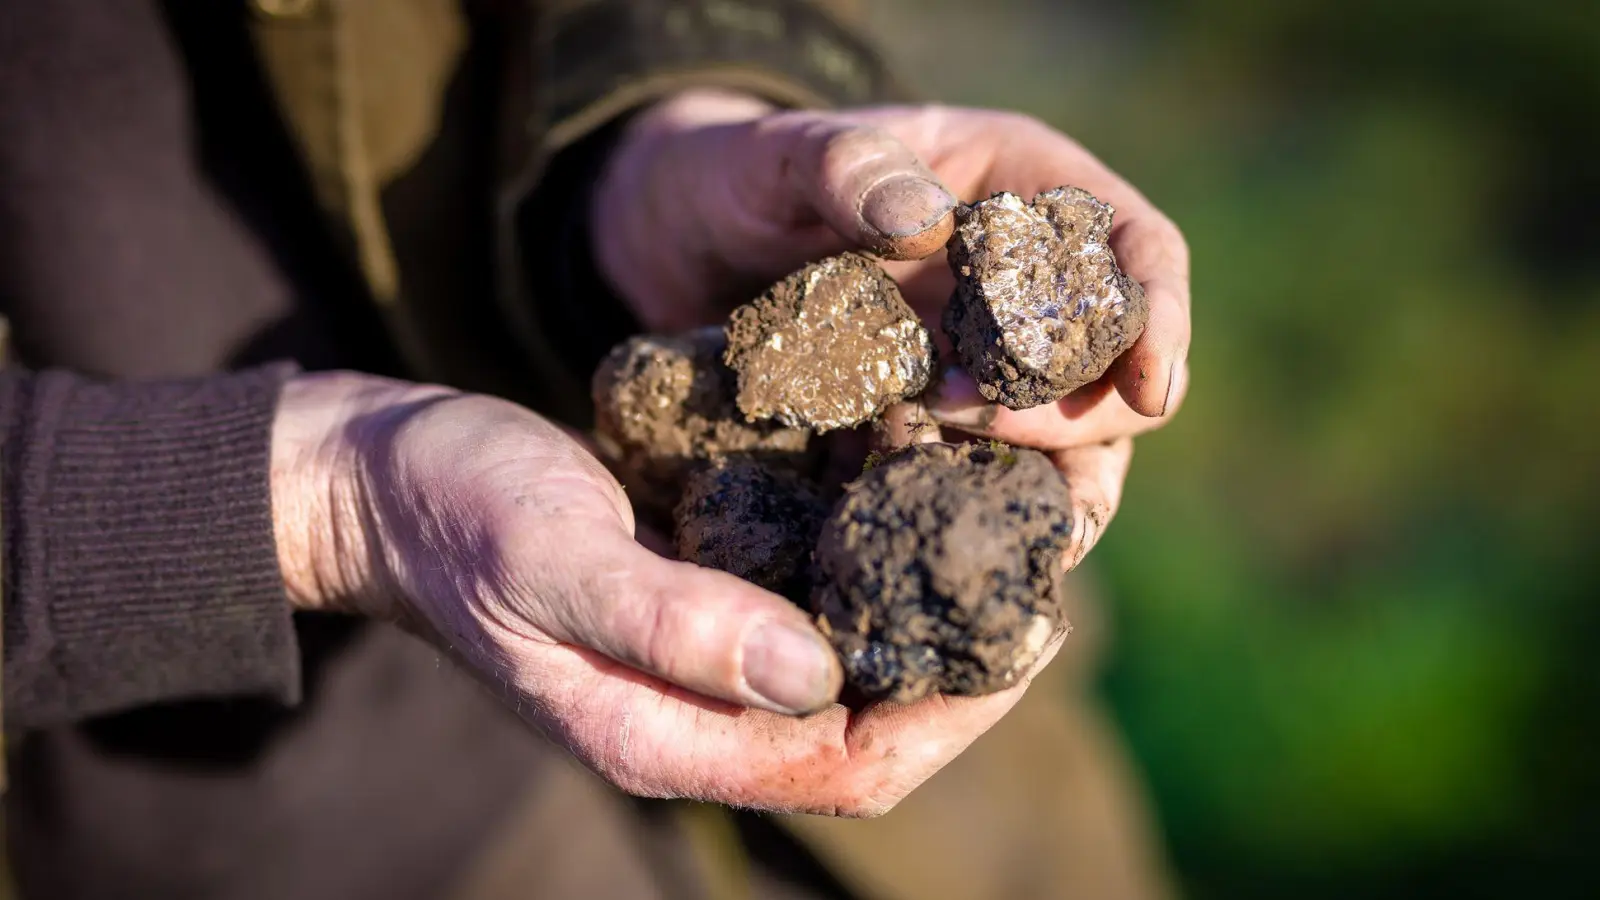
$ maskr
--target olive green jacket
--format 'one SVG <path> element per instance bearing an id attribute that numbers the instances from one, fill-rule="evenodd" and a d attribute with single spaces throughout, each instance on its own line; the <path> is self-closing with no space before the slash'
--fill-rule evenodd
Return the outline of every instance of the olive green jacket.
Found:
<path id="1" fill-rule="evenodd" d="M 530 202 L 536 193 L 568 188 L 543 183 L 553 158 L 631 110 L 691 85 L 745 90 L 785 106 L 808 107 L 881 101 L 901 95 L 881 64 L 854 35 L 813 5 L 795 0 L 546 0 L 474 3 L 455 0 L 256 0 L 254 35 L 269 80 L 334 237 L 360 272 L 415 377 L 511 396 L 570 422 L 585 419 L 588 374 L 564 366 L 554 344 L 567 338 L 542 324 L 551 303 L 587 303 L 591 298 L 570 296 L 539 257 L 540 241 L 530 235 L 547 211 Z M 498 322 L 463 316 L 462 290 L 493 292 Z"/>

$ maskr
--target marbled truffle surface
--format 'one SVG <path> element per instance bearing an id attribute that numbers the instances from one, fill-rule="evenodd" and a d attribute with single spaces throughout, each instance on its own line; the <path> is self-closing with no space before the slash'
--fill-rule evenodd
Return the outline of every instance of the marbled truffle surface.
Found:
<path id="1" fill-rule="evenodd" d="M 1063 187 L 1041 193 L 1030 204 L 1007 192 L 957 210 L 957 226 L 947 246 L 949 263 L 958 285 L 945 314 L 944 327 L 963 365 L 985 398 L 1017 410 L 1050 403 L 1099 378 L 1117 357 L 1133 345 L 1148 322 L 1148 304 L 1142 288 L 1120 270 L 1109 244 L 1114 209 L 1082 189 Z"/>
<path id="2" fill-rule="evenodd" d="M 935 368 L 935 352 L 931 337 L 902 296 L 896 283 L 872 260 L 852 252 L 827 259 L 796 272 L 732 314 L 726 328 L 728 347 L 724 360 L 737 374 L 737 405 L 750 421 L 773 419 L 788 426 L 821 432 L 855 426 L 880 416 L 891 404 L 922 392 Z"/>

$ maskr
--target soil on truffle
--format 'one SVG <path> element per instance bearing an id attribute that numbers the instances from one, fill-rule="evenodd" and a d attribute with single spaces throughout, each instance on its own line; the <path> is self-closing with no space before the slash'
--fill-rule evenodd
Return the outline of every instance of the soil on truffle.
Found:
<path id="1" fill-rule="evenodd" d="M 732 452 L 758 456 L 775 465 L 803 465 L 806 461 L 810 433 L 771 422 L 747 422 L 734 403 L 734 375 L 720 362 L 726 343 L 721 328 L 707 328 L 676 337 L 636 336 L 614 348 L 595 373 L 592 388 L 596 411 L 596 435 L 601 447 L 615 462 L 637 508 L 641 506 L 670 514 L 693 467 Z"/>
<path id="2" fill-rule="evenodd" d="M 775 419 L 786 425 L 824 431 L 855 426 L 879 416 L 891 404 L 921 392 L 935 368 L 935 354 L 931 337 L 903 298 L 896 283 L 874 261 L 854 253 L 829 258 L 790 275 L 754 301 L 735 310 L 728 323 L 726 362 L 737 374 L 737 405 L 750 421 Z"/>
<path id="3" fill-rule="evenodd" d="M 1148 303 L 1141 286 L 1121 272 L 1109 244 L 1114 208 L 1080 188 L 1064 187 L 1038 194 L 1030 205 L 1011 193 L 998 193 L 989 199 L 957 210 L 957 226 L 947 246 L 949 263 L 958 285 L 944 316 L 944 327 L 963 364 L 986 399 L 1017 410 L 1052 402 L 1099 378 L 1142 332 L 1148 320 Z"/>
<path id="4" fill-rule="evenodd" d="M 810 589 L 810 565 L 819 530 L 829 508 L 816 486 L 793 472 L 764 465 L 745 456 L 718 461 L 692 474 L 675 513 L 676 543 L 680 559 L 728 572 L 804 605 Z"/>
<path id="5" fill-rule="evenodd" d="M 874 466 L 850 485 L 823 525 L 815 553 L 817 583 L 809 604 L 842 659 L 849 682 L 864 698 L 909 702 L 935 692 L 962 695 L 988 694 L 1015 684 L 1064 624 L 1060 593 L 1073 519 L 1068 487 L 1046 456 L 1036 451 L 999 445 L 917 444 Z"/>

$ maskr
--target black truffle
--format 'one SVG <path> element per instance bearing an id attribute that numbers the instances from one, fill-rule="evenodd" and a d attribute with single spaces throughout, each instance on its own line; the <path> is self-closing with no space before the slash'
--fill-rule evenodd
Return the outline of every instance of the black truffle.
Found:
<path id="1" fill-rule="evenodd" d="M 817 583 L 810 605 L 841 656 L 849 683 L 866 698 L 908 702 L 935 692 L 964 695 L 987 694 L 1015 684 L 1065 622 L 1059 596 L 1073 521 L 1070 498 L 1064 479 L 1041 452 L 998 445 L 935 444 L 913 445 L 867 471 L 851 484 L 824 524 L 816 549 Z"/>
<path id="2" fill-rule="evenodd" d="M 734 378 L 720 360 L 725 345 L 721 328 L 706 328 L 677 337 L 638 336 L 615 347 L 594 374 L 592 389 L 596 412 L 596 437 L 603 451 L 616 462 L 636 504 L 670 512 L 681 492 L 683 483 L 695 466 L 730 453 L 758 454 L 773 462 L 804 465 L 810 433 L 769 422 L 747 423 L 734 404 Z"/>
<path id="3" fill-rule="evenodd" d="M 738 457 L 719 461 L 692 474 L 675 513 L 676 544 L 680 558 L 727 572 L 802 604 L 809 592 L 811 554 L 828 507 L 817 488 L 793 472 L 767 467 L 751 459 Z"/>

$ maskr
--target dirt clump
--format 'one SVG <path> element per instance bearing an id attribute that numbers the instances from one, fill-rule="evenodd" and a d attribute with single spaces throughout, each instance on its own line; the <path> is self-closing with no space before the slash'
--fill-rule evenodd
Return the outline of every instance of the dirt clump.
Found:
<path id="1" fill-rule="evenodd" d="M 770 467 L 743 456 L 713 462 L 690 476 L 675 514 L 675 537 L 679 558 L 735 575 L 803 605 L 809 592 L 811 556 L 822 522 L 829 508 L 818 488 L 794 472 Z"/>
<path id="2" fill-rule="evenodd" d="M 807 266 L 767 290 L 760 298 L 735 310 L 726 327 L 728 345 L 724 360 L 737 375 L 736 405 L 751 422 L 775 419 L 786 426 L 822 432 L 856 426 L 878 417 L 889 405 L 922 392 L 936 364 L 932 338 L 903 298 L 896 283 L 874 262 L 861 254 L 847 253 Z"/>
<path id="3" fill-rule="evenodd" d="M 596 435 L 603 451 L 615 461 L 635 503 L 670 512 L 678 500 L 684 480 L 696 466 L 732 453 L 758 456 L 774 464 L 802 465 L 806 460 L 810 433 L 773 422 L 747 422 L 734 403 L 734 377 L 720 362 L 725 345 L 722 329 L 713 327 L 674 337 L 637 336 L 615 347 L 596 371 L 591 387 L 596 410 Z"/>
<path id="4" fill-rule="evenodd" d="M 845 492 L 824 523 L 815 553 L 817 583 L 809 605 L 842 658 L 849 683 L 865 698 L 909 702 L 935 692 L 962 695 L 988 694 L 1015 684 L 1065 624 L 1060 599 L 1065 553 L 1072 533 L 1073 514 L 1067 485 L 1046 456 L 1036 451 L 997 444 L 930 444 L 914 445 L 867 469 Z"/>
<path id="5" fill-rule="evenodd" d="M 1063 187 L 1038 194 L 1030 204 L 1006 191 L 972 205 L 957 208 L 957 226 L 947 246 L 949 263 L 958 283 L 942 323 L 963 364 L 985 398 L 1016 410 L 1050 403 L 1099 378 L 1138 338 L 1148 321 L 1148 303 L 1142 287 L 1122 272 L 1109 245 L 1114 208 L 1081 188 Z"/>

